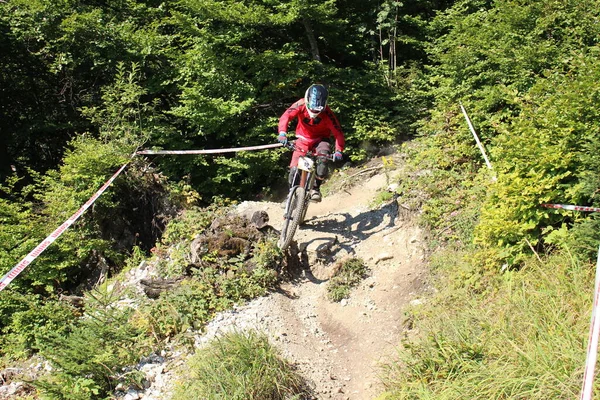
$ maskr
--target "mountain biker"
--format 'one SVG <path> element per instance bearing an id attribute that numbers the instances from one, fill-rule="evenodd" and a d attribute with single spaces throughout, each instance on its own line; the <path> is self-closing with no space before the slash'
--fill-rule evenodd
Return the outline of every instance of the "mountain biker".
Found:
<path id="1" fill-rule="evenodd" d="M 315 151 L 318 155 L 329 156 L 330 152 L 329 138 L 333 135 L 335 139 L 335 147 L 334 160 L 339 161 L 343 159 L 345 139 L 337 118 L 327 104 L 328 92 L 324 85 L 318 84 L 313 84 L 306 91 L 304 98 L 297 101 L 288 108 L 279 119 L 278 130 L 278 141 L 283 144 L 287 144 L 288 123 L 297 117 L 295 150 L 292 156 L 289 178 L 290 186 L 298 182 L 293 182 L 296 175 L 299 157 L 308 151 Z M 328 167 L 324 159 L 319 159 L 317 163 L 315 184 L 310 193 L 311 201 L 321 202 L 320 186 L 328 174 Z"/>

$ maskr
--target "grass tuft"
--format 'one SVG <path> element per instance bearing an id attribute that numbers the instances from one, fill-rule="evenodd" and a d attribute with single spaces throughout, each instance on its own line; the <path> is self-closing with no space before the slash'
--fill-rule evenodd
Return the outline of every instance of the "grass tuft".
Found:
<path id="1" fill-rule="evenodd" d="M 351 289 L 359 284 L 363 278 L 367 276 L 368 269 L 361 258 L 351 258 L 342 262 L 334 275 L 330 280 L 327 287 L 328 298 L 332 301 L 337 302 L 349 297 Z"/>
<path id="2" fill-rule="evenodd" d="M 193 356 L 187 364 L 185 381 L 176 390 L 173 400 L 263 400 L 296 399 L 302 398 L 305 385 L 302 379 L 294 370 L 293 366 L 283 359 L 269 342 L 266 335 L 254 331 L 229 333 L 222 337 L 215 339 Z"/>

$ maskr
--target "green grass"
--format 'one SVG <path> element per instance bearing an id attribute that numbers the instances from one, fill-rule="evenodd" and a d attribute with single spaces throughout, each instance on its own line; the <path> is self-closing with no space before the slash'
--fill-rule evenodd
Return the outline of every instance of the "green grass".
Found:
<path id="1" fill-rule="evenodd" d="M 201 349 L 189 360 L 184 372 L 184 382 L 178 387 L 172 400 L 259 400 L 300 399 L 303 394 L 304 382 L 289 363 L 282 358 L 274 347 L 270 344 L 266 335 L 253 331 L 231 333 L 213 340 L 206 348 Z"/>
<path id="2" fill-rule="evenodd" d="M 342 262 L 335 274 L 328 283 L 327 290 L 328 298 L 334 302 L 338 302 L 350 296 L 351 289 L 359 284 L 363 278 L 367 275 L 368 269 L 362 260 L 358 258 L 352 258 Z"/>
<path id="3" fill-rule="evenodd" d="M 386 190 L 381 190 L 376 193 L 376 194 L 370 205 L 371 208 L 379 208 L 379 207 L 393 199 L 394 195 L 394 193 Z"/>
<path id="4" fill-rule="evenodd" d="M 382 399 L 576 399 L 581 386 L 593 289 L 593 266 L 576 262 L 564 255 L 553 255 L 541 262 L 534 258 L 529 259 L 522 270 L 509 271 L 488 281 L 487 290 L 480 290 L 463 280 L 462 287 L 454 274 L 460 274 L 464 278 L 468 263 L 459 266 L 448 261 L 443 268 L 443 279 L 438 296 L 428 304 L 412 311 L 419 334 L 405 340 L 396 360 L 385 365 L 383 378 L 387 391 Z"/>

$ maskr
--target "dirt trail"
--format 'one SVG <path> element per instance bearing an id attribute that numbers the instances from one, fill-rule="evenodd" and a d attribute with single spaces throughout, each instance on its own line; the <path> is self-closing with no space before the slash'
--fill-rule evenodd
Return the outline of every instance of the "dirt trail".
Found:
<path id="1" fill-rule="evenodd" d="M 303 375 L 310 381 L 317 399 L 336 399 L 373 400 L 383 391 L 377 379 L 378 363 L 394 353 L 404 331 L 404 310 L 410 301 L 418 298 L 425 272 L 420 230 L 400 211 L 395 201 L 373 210 L 370 206 L 378 190 L 387 187 L 386 177 L 382 174 L 369 177 L 342 192 L 323 197 L 323 202 L 309 205 L 306 224 L 295 234 L 298 245 L 308 256 L 308 266 L 300 278 L 284 285 L 281 291 L 237 309 L 232 315 L 212 324 L 208 333 L 227 330 L 226 326 L 250 326 L 267 332 L 286 358 L 296 364 Z M 370 276 L 352 291 L 350 298 L 339 303 L 333 303 L 327 299 L 327 282 L 333 273 L 334 261 L 347 256 L 362 258 L 370 269 Z M 283 210 L 281 204 L 246 202 L 240 205 L 239 211 L 246 215 L 258 210 L 266 210 L 274 227 L 279 229 Z"/>
<path id="2" fill-rule="evenodd" d="M 294 235 L 305 260 L 304 270 L 294 280 L 283 285 L 279 291 L 217 315 L 208 325 L 204 333 L 194 338 L 198 348 L 220 334 L 233 330 L 256 329 L 267 333 L 286 359 L 294 363 L 311 387 L 314 400 L 373 400 L 384 391 L 377 380 L 378 364 L 392 355 L 406 330 L 404 312 L 411 301 L 421 297 L 426 270 L 420 230 L 412 223 L 409 215 L 394 200 L 379 207 L 370 206 L 378 191 L 388 186 L 385 174 L 368 175 L 368 170 L 349 170 L 344 181 L 353 183 L 337 193 L 325 196 L 322 202 L 310 204 L 306 223 Z M 189 353 L 176 348 L 142 362 L 138 367 L 145 374 L 150 386 L 143 390 L 131 388 L 115 397 L 127 400 L 169 400 Z M 327 299 L 327 285 L 337 261 L 346 257 L 361 257 L 370 269 L 370 276 L 352 291 L 349 299 L 336 304 Z M 238 213 L 249 216 L 261 209 L 269 214 L 270 222 L 276 229 L 280 228 L 283 210 L 282 203 L 262 202 L 244 202 L 238 206 Z M 141 267 L 128 272 L 128 285 L 137 285 L 141 279 L 149 276 L 151 268 Z M 24 386 L 23 381 L 0 386 L 0 398 L 11 398 Z M 372 160 L 371 165 L 381 166 L 381 160 Z"/>

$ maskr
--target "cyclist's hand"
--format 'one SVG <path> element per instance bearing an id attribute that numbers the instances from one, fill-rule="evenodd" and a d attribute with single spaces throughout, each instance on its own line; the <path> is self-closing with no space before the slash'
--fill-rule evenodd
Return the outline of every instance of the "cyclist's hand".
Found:
<path id="1" fill-rule="evenodd" d="M 343 155 L 341 151 L 336 151 L 334 154 L 334 161 L 339 161 L 343 160 Z"/>
<path id="2" fill-rule="evenodd" d="M 286 137 L 286 132 L 283 132 L 283 131 L 279 133 L 277 141 L 285 146 L 288 142 L 287 135 Z"/>

